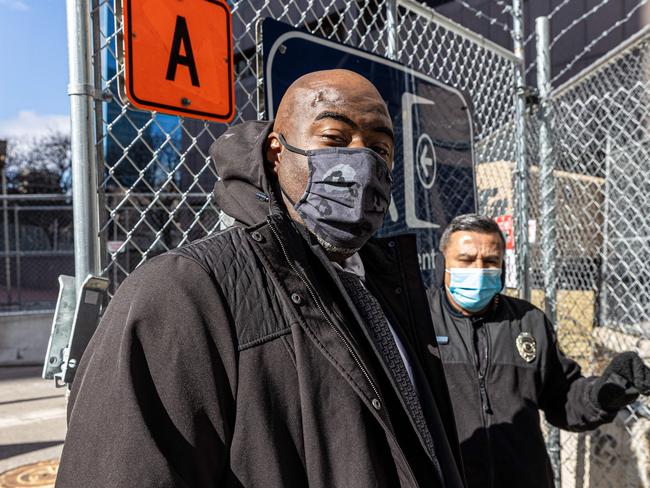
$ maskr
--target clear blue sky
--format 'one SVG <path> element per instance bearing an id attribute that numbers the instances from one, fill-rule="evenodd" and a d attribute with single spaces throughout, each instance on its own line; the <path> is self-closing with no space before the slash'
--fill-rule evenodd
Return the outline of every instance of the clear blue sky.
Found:
<path id="1" fill-rule="evenodd" d="M 69 113 L 69 103 L 67 93 L 68 74 L 67 69 L 67 50 L 65 0 L 0 0 L 0 61 L 2 68 L 0 79 L 0 137 L 15 133 L 23 133 L 32 128 L 35 132 L 46 126 L 58 128 L 65 126 L 64 122 Z"/>

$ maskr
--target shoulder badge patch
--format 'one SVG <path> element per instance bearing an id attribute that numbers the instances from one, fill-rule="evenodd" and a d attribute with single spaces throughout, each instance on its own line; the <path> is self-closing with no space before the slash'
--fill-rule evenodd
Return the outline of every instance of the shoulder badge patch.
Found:
<path id="1" fill-rule="evenodd" d="M 516 346 L 518 351 L 520 355 L 525 361 L 530 363 L 535 360 L 537 351 L 536 350 L 536 340 L 530 333 L 526 332 L 521 332 L 516 339 Z"/>

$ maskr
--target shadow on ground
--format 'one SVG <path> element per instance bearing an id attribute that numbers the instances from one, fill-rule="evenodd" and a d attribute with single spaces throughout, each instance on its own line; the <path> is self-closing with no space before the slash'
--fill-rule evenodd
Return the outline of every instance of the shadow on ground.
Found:
<path id="1" fill-rule="evenodd" d="M 58 441 L 34 442 L 25 443 L 7 444 L 4 445 L 0 444 L 0 460 L 6 459 L 15 456 L 51 447 L 63 444 L 63 440 Z"/>

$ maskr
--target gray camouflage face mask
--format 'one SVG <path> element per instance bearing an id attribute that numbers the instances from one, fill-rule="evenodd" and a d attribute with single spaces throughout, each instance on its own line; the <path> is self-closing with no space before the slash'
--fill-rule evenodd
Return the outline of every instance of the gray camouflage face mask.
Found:
<path id="1" fill-rule="evenodd" d="M 381 226 L 390 202 L 392 176 L 385 160 L 374 151 L 366 148 L 346 148 L 338 147 L 309 150 L 300 149 L 288 144 L 283 135 L 279 135 L 279 139 L 283 146 L 291 152 L 306 156 L 308 160 L 309 178 L 305 192 L 298 202 L 293 201 L 283 192 L 303 220 L 306 227 L 311 231 L 326 250 L 344 254 L 352 254 L 360 249 Z"/>

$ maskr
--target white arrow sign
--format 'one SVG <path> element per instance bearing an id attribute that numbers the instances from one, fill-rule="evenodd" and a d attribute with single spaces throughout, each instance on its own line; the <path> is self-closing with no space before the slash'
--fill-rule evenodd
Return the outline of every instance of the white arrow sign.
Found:
<path id="1" fill-rule="evenodd" d="M 438 228 L 439 225 L 418 217 L 416 210 L 416 190 L 416 180 L 415 173 L 417 173 L 421 185 L 426 189 L 430 189 L 433 185 L 436 171 L 435 154 L 432 141 L 427 134 L 422 134 L 418 139 L 418 143 L 414 144 L 413 116 L 412 112 L 414 104 L 433 105 L 433 101 L 406 91 L 402 96 L 403 151 L 404 177 L 404 201 L 406 226 L 412 229 Z M 430 151 L 423 151 L 422 143 L 429 147 Z M 422 171 L 426 171 L 426 177 Z"/>
<path id="2" fill-rule="evenodd" d="M 418 157 L 417 173 L 421 184 L 425 189 L 432 189 L 436 176 L 436 156 L 434 147 L 431 139 L 428 134 L 424 133 L 418 139 L 416 150 Z"/>
<path id="3" fill-rule="evenodd" d="M 425 146 L 420 157 L 419 163 L 422 167 L 422 171 L 424 172 L 426 178 L 429 178 L 429 168 L 433 168 L 433 159 L 428 156 L 428 148 L 429 147 Z"/>

